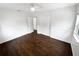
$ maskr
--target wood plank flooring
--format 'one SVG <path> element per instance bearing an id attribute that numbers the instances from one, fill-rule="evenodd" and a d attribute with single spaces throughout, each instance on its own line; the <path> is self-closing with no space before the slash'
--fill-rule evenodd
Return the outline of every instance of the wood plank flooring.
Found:
<path id="1" fill-rule="evenodd" d="M 71 45 L 69 43 L 63 42 L 53 38 L 51 38 L 47 36 L 41 34 L 37 34 L 35 30 L 34 32 L 20 37 L 10 41 L 6 42 L 2 44 L 0 44 L 0 55 L 3 56 L 72 56 L 72 54 Z"/>

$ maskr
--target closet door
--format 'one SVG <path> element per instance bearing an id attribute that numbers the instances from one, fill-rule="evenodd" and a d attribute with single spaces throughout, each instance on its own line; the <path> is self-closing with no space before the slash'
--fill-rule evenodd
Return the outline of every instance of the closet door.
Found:
<path id="1" fill-rule="evenodd" d="M 50 15 L 47 13 L 43 13 L 45 12 L 39 14 L 41 15 L 38 15 L 37 20 L 37 32 L 38 34 L 42 34 L 48 36 L 49 36 L 50 32 L 49 28 L 50 30 Z"/>

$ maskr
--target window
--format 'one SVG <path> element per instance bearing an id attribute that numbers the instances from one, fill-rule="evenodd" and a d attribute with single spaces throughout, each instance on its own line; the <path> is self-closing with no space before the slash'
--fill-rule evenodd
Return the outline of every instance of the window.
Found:
<path id="1" fill-rule="evenodd" d="M 77 19 L 75 28 L 74 35 L 74 36 L 77 42 L 79 42 L 79 16 L 78 14 Z"/>

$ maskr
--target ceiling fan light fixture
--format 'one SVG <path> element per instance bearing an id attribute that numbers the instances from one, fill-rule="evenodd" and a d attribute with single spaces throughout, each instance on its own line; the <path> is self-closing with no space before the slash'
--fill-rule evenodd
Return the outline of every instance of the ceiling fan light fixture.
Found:
<path id="1" fill-rule="evenodd" d="M 30 8 L 33 13 L 35 11 L 35 7 L 32 7 Z"/>

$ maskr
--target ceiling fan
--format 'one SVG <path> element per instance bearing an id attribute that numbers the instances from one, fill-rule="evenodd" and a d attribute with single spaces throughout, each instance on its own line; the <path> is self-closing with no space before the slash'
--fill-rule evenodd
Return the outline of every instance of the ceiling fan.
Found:
<path id="1" fill-rule="evenodd" d="M 30 6 L 31 6 L 30 9 L 32 12 L 37 11 L 35 10 L 41 8 L 41 5 L 38 3 L 31 3 Z"/>
<path id="2" fill-rule="evenodd" d="M 28 5 L 29 7 L 28 8 L 31 12 L 34 12 L 40 9 L 40 8 L 42 8 L 41 4 L 38 3 L 29 3 L 29 5 Z M 25 10 L 17 10 L 18 12 L 27 12 Z M 28 12 L 28 11 L 27 11 Z"/>

